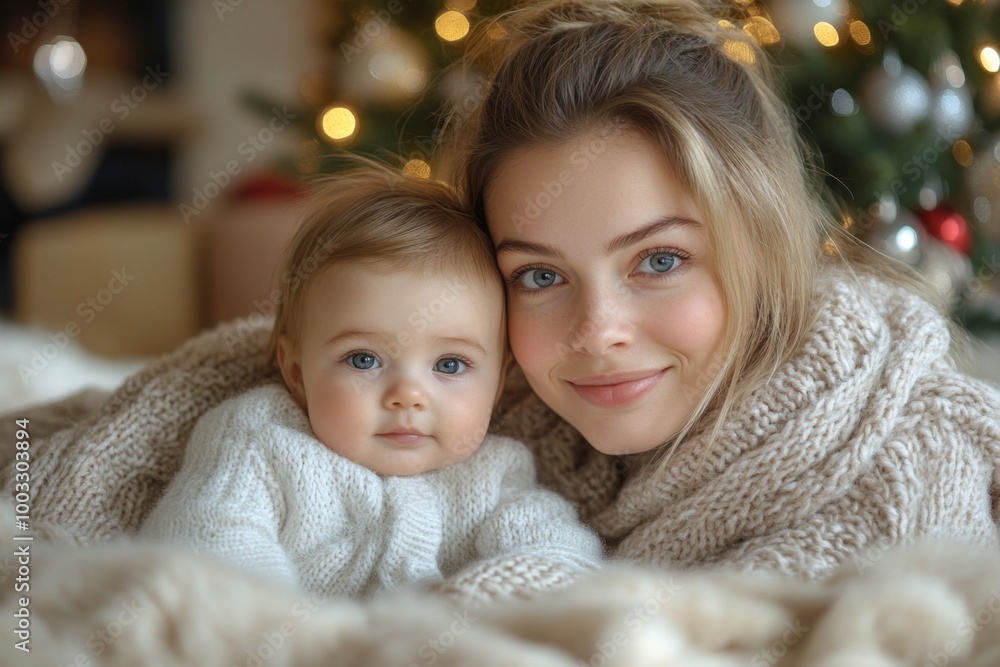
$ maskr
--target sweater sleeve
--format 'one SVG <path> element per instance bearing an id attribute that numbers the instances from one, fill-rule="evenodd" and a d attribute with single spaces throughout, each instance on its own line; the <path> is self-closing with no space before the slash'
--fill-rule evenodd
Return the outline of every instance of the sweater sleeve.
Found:
<path id="1" fill-rule="evenodd" d="M 495 505 L 478 527 L 475 540 L 476 554 L 479 560 L 439 585 L 436 589 L 461 604 L 478 604 L 508 597 L 530 598 L 539 593 L 563 587 L 598 569 L 602 555 L 602 543 L 596 534 L 580 522 L 572 505 L 559 495 L 537 485 L 531 454 L 522 446 L 507 438 L 505 443 L 495 442 L 483 447 L 503 448 L 507 454 Z"/>
<path id="2" fill-rule="evenodd" d="M 295 568 L 278 538 L 285 511 L 285 504 L 269 462 L 275 457 L 265 457 L 261 450 L 262 438 L 267 437 L 267 431 L 245 422 L 230 405 L 224 404 L 204 415 L 193 430 L 182 466 L 140 529 L 139 537 L 179 544 L 274 580 L 295 582 Z"/>

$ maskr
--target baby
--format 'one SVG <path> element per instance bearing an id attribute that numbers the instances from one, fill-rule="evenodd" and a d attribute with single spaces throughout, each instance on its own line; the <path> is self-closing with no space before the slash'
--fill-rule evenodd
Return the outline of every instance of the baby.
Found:
<path id="1" fill-rule="evenodd" d="M 456 194 L 445 185 L 370 166 L 333 177 L 314 200 L 292 242 L 282 279 L 270 353 L 285 381 L 256 388 L 220 404 L 197 421 L 182 466 L 139 532 L 146 537 L 180 543 L 319 595 L 365 596 L 402 587 L 427 587 L 480 560 L 524 554 L 582 571 L 592 569 L 602 556 L 598 536 L 578 522 L 573 507 L 559 495 L 536 486 L 532 456 L 522 444 L 485 433 L 503 382 L 507 356 L 503 286 L 488 237 L 467 217 Z"/>

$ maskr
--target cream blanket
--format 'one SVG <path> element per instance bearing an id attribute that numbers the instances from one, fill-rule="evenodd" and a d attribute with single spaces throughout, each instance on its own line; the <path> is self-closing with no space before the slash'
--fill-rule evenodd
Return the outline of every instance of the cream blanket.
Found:
<path id="1" fill-rule="evenodd" d="M 374 667 L 472 666 L 523 667 L 748 667 L 780 666 L 839 667 L 941 666 L 994 667 L 1000 662 L 1000 557 L 961 549 L 917 548 L 887 555 L 876 549 L 824 584 L 768 579 L 765 575 L 686 574 L 638 569 L 614 569 L 531 602 L 509 600 L 484 607 L 456 607 L 435 596 L 396 595 L 363 603 L 315 600 L 295 591 L 272 586 L 226 566 L 186 554 L 119 542 L 85 548 L 58 548 L 53 542 L 12 542 L 13 511 L 7 502 L 0 509 L 1 536 L 6 544 L 29 549 L 27 570 L 17 574 L 18 556 L 8 556 L 4 564 L 8 582 L 0 588 L 0 613 L 8 626 L 0 646 L 0 665 L 103 665 L 107 667 L 226 666 L 256 667 L 350 665 Z M 16 593 L 12 581 L 19 576 L 30 583 L 30 592 Z"/>

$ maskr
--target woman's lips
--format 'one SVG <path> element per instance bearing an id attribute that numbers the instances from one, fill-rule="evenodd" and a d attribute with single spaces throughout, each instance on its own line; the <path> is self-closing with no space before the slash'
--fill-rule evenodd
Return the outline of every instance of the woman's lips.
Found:
<path id="1" fill-rule="evenodd" d="M 609 408 L 625 406 L 636 402 L 653 389 L 660 381 L 668 369 L 619 373 L 579 378 L 568 382 L 573 389 L 587 402 L 597 407 Z"/>

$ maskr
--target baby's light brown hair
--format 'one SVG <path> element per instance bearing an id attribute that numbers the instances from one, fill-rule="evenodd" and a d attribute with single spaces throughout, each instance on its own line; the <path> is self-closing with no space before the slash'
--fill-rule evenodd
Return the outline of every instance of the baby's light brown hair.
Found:
<path id="1" fill-rule="evenodd" d="M 489 236 L 474 223 L 455 190 L 444 183 L 410 177 L 388 167 L 367 160 L 363 166 L 333 175 L 317 183 L 280 268 L 278 289 L 280 293 L 268 353 L 270 363 L 277 364 L 278 339 L 285 334 L 296 345 L 301 333 L 305 296 L 312 281 L 326 269 L 342 262 L 357 261 L 387 272 L 413 271 L 450 274 L 504 291 Z M 506 352 L 505 321 L 503 317 L 501 335 L 502 349 Z"/>

